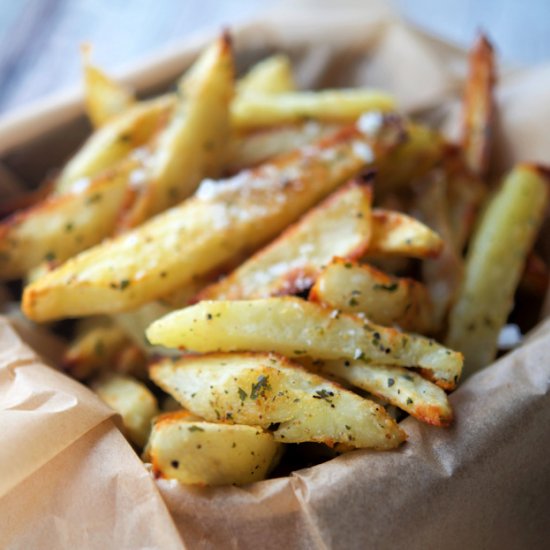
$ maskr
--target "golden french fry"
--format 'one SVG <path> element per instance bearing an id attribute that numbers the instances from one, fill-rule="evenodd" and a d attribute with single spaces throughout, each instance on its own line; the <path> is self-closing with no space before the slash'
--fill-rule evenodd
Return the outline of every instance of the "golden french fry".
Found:
<path id="1" fill-rule="evenodd" d="M 135 103 L 134 95 L 127 89 L 112 79 L 97 67 L 90 63 L 89 58 L 89 47 L 84 46 L 82 51 L 83 55 L 84 88 L 86 109 L 88 116 L 92 124 L 96 128 L 102 126 L 107 122 L 123 112 Z"/>
<path id="2" fill-rule="evenodd" d="M 434 325 L 440 329 L 456 296 L 462 280 L 463 272 L 463 260 L 455 245 L 449 219 L 449 212 L 446 191 L 447 180 L 444 174 L 440 172 L 434 172 L 417 187 L 415 201 L 415 212 L 421 220 L 441 235 L 443 244 L 441 252 L 437 258 L 425 260 L 422 265 L 423 278 L 432 300 Z"/>
<path id="3" fill-rule="evenodd" d="M 513 297 L 528 254 L 541 223 L 548 199 L 548 183 L 546 174 L 536 166 L 524 164 L 518 166 L 505 178 L 501 188 L 491 200 L 481 218 L 471 243 L 466 262 L 464 281 L 456 302 L 450 313 L 447 343 L 465 354 L 466 372 L 470 374 L 487 365 L 495 358 L 498 334 L 505 323 L 513 304 Z"/>
<path id="4" fill-rule="evenodd" d="M 244 94 L 252 92 L 257 93 L 272 93 L 274 94 L 294 91 L 296 87 L 292 73 L 292 68 L 290 60 L 286 55 L 279 54 L 271 56 L 259 62 L 252 67 L 245 76 L 240 79 L 237 88 L 238 94 Z"/>
<path id="5" fill-rule="evenodd" d="M 492 46 L 485 35 L 481 34 L 475 44 L 469 55 L 469 70 L 464 97 L 463 112 L 462 146 L 467 167 L 475 174 L 481 177 L 485 176 L 488 168 L 494 110 L 493 88 L 496 81 L 494 56 Z"/>
<path id="6" fill-rule="evenodd" d="M 308 441 L 321 442 L 329 445 L 344 444 L 357 448 L 392 449 L 406 439 L 405 434 L 382 407 L 305 370 L 284 357 L 273 354 L 242 353 L 238 354 L 215 354 L 196 357 L 185 357 L 175 362 L 168 360 L 153 366 L 151 370 L 151 377 L 155 382 L 192 412 L 210 421 L 223 420 L 227 422 L 263 427 L 272 431 L 275 441 L 294 443 Z"/>
<path id="7" fill-rule="evenodd" d="M 144 182 L 136 201 L 125 214 L 121 224 L 122 229 L 135 226 L 152 216 L 190 196 L 204 177 L 218 177 L 225 162 L 226 144 L 229 138 L 229 107 L 233 92 L 233 55 L 229 36 L 223 35 L 202 54 L 181 80 L 176 105 L 166 126 L 159 134 L 150 157 L 142 170 Z"/>
<path id="8" fill-rule="evenodd" d="M 348 314 L 294 297 L 284 297 L 253 300 L 233 301 L 204 301 L 192 306 L 172 313 L 154 322 L 147 330 L 147 338 L 153 344 L 187 349 L 199 352 L 230 351 L 275 351 L 291 357 L 307 356 L 317 359 L 359 359 L 380 364 L 422 368 L 428 376 L 444 389 L 454 389 L 462 370 L 462 356 L 430 339 L 377 325 L 360 316 Z"/>
<path id="9" fill-rule="evenodd" d="M 209 273 L 249 250 L 258 249 L 344 181 L 391 150 L 402 137 L 402 128 L 393 116 L 376 136 L 366 135 L 351 126 L 313 146 L 298 150 L 274 161 L 221 182 L 205 181 L 195 196 L 136 229 L 78 255 L 26 288 L 23 299 L 23 309 L 30 318 L 41 321 L 57 318 L 115 312 L 132 309 L 184 287 L 195 278 Z"/>
<path id="10" fill-rule="evenodd" d="M 148 445 L 147 458 L 151 461 L 155 475 L 171 479 L 177 479 L 180 483 L 212 486 L 250 483 L 264 479 L 277 463 L 281 455 L 282 446 L 274 440 L 273 436 L 256 427 L 236 424 L 220 424 L 194 419 L 186 412 L 176 412 L 162 415 L 155 420 Z"/>
<path id="11" fill-rule="evenodd" d="M 124 163 L 103 176 L 96 179 L 79 193 L 53 196 L 31 208 L 15 214 L 0 223 L 0 280 L 16 279 L 24 276 L 31 270 L 43 262 L 61 262 L 83 250 L 99 242 L 111 233 L 116 223 L 120 209 L 131 193 L 127 186 L 127 178 L 132 166 Z"/>
<path id="12" fill-rule="evenodd" d="M 304 91 L 288 92 L 275 94 L 267 93 L 248 93 L 237 96 L 232 106 L 232 123 L 235 128 L 253 128 L 299 122 L 305 119 L 313 119 L 329 122 L 335 122 L 348 123 L 354 121 L 367 111 L 374 111 L 388 113 L 396 110 L 395 100 L 389 95 L 381 91 L 368 89 L 340 89 L 338 90 L 325 90 L 316 92 Z"/>
<path id="13" fill-rule="evenodd" d="M 453 417 L 452 410 L 445 391 L 413 371 L 400 367 L 383 365 L 367 364 L 363 362 L 351 360 L 333 360 L 321 362 L 316 361 L 315 366 L 323 373 L 328 373 L 370 393 L 383 400 L 403 410 L 423 422 L 437 426 L 447 426 L 451 424 Z"/>
<path id="14" fill-rule="evenodd" d="M 404 330 L 422 333 L 428 333 L 433 330 L 433 312 L 430 298 L 425 285 L 411 279 L 392 277 L 368 265 L 363 265 L 341 258 L 335 258 L 320 274 L 309 294 L 309 300 L 349 313 L 364 313 L 368 319 L 378 324 L 389 326 L 398 325 Z"/>
<path id="15" fill-rule="evenodd" d="M 123 330 L 116 326 L 108 317 L 94 317 L 80 322 L 77 328 L 77 335 L 75 339 L 68 347 L 62 359 L 62 367 L 74 377 L 80 380 L 88 378 L 93 374 L 107 370 L 116 371 L 127 373 L 143 372 L 146 360 L 142 352 L 137 352 L 135 346 Z"/>
<path id="16" fill-rule="evenodd" d="M 403 256 L 415 258 L 431 258 L 436 257 L 440 254 L 444 244 L 442 238 L 434 231 L 419 221 L 402 213 L 385 209 L 375 208 L 372 212 L 372 232 L 370 244 L 366 254 L 366 258 L 379 255 L 384 256 Z"/>
<path id="17" fill-rule="evenodd" d="M 98 379 L 92 384 L 92 388 L 102 400 L 121 415 L 125 435 L 136 445 L 142 448 L 147 442 L 151 428 L 152 419 L 159 414 L 157 402 L 153 395 L 144 384 L 128 376 L 110 374 Z"/>
<path id="18" fill-rule="evenodd" d="M 79 150 L 64 167 L 55 183 L 55 194 L 61 194 L 77 192 L 88 185 L 90 181 L 111 169 L 118 163 L 128 158 L 132 151 L 139 150 L 139 155 L 136 154 L 136 164 L 149 154 L 143 148 L 149 141 L 173 107 L 175 98 L 171 96 L 162 96 L 151 100 L 140 102 L 128 109 L 93 133 Z"/>
<path id="19" fill-rule="evenodd" d="M 284 232 L 278 238 L 256 254 L 221 281 L 207 287 L 197 295 L 196 300 L 246 299 L 291 294 L 295 294 L 308 289 L 313 283 L 323 267 L 335 256 L 350 258 L 360 258 L 368 246 L 371 232 L 371 189 L 360 182 L 354 181 L 337 191 Z"/>

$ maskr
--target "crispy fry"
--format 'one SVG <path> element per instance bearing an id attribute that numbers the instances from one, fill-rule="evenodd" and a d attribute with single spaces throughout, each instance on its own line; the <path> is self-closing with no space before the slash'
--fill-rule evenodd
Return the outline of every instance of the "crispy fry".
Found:
<path id="1" fill-rule="evenodd" d="M 31 208 L 15 214 L 0 223 L 0 280 L 8 280 L 22 277 L 44 261 L 62 261 L 99 242 L 111 233 L 116 223 L 120 209 L 131 193 L 127 188 L 127 180 L 131 165 L 123 164 L 96 180 L 77 194 L 68 194 L 61 196 L 53 196 Z"/>
<path id="2" fill-rule="evenodd" d="M 102 126 L 107 122 L 123 112 L 135 103 L 134 95 L 126 88 L 113 80 L 97 67 L 90 63 L 89 55 L 90 51 L 89 47 L 85 46 L 82 48 L 83 60 L 84 84 L 86 111 L 92 124 L 95 128 Z"/>
<path id="3" fill-rule="evenodd" d="M 292 73 L 292 69 L 290 61 L 286 55 L 274 55 L 259 62 L 252 67 L 245 76 L 241 78 L 238 84 L 237 91 L 239 94 L 254 93 L 271 93 L 275 94 L 294 91 L 296 87 Z"/>
<path id="4" fill-rule="evenodd" d="M 423 263 L 422 270 L 423 278 L 432 300 L 434 325 L 441 328 L 449 310 L 455 299 L 461 283 L 463 274 L 463 260 L 453 241 L 453 235 L 449 219 L 449 212 L 446 191 L 447 180 L 444 173 L 438 171 L 431 174 L 416 189 L 415 211 L 420 219 L 437 232 L 442 238 L 443 247 L 438 257 L 434 259 L 429 259 Z"/>
<path id="5" fill-rule="evenodd" d="M 392 97 L 385 93 L 376 90 L 364 89 L 348 89 L 346 90 L 326 90 L 315 92 L 304 91 L 273 94 L 251 92 L 237 97 L 232 106 L 232 122 L 235 128 L 254 128 L 299 122 L 305 119 L 314 119 L 329 122 L 351 123 L 367 111 L 390 112 L 396 111 L 396 106 Z"/>
<path id="6" fill-rule="evenodd" d="M 212 421 L 223 419 L 227 422 L 259 426 L 271 430 L 276 441 L 295 443 L 307 441 L 321 442 L 329 445 L 344 444 L 357 448 L 392 449 L 406 439 L 405 434 L 387 414 L 383 408 L 309 372 L 285 358 L 274 354 L 245 354 L 215 354 L 198 357 L 186 357 L 174 362 L 168 360 L 152 367 L 151 376 L 154 381 L 192 412 Z"/>
<path id="7" fill-rule="evenodd" d="M 143 372 L 145 365 L 145 356 L 141 353 L 136 353 L 136 348 L 125 332 L 115 325 L 110 319 L 103 317 L 85 319 L 79 323 L 76 339 L 68 346 L 61 363 L 62 367 L 75 378 L 81 380 L 88 378 L 93 374 L 108 370 L 134 373 L 137 370 Z"/>
<path id="8" fill-rule="evenodd" d="M 153 146 L 153 151 L 143 169 L 144 182 L 137 199 L 121 221 L 121 229 L 135 226 L 152 216 L 190 196 L 203 178 L 219 176 L 225 160 L 226 144 L 229 138 L 229 107 L 233 92 L 233 56 L 229 36 L 224 35 L 202 54 L 180 81 L 177 103 L 169 121 Z"/>
<path id="9" fill-rule="evenodd" d="M 448 344 L 464 353 L 466 362 L 466 372 L 470 374 L 491 363 L 496 354 L 498 334 L 505 323 L 513 303 L 513 296 L 521 275 L 528 254 L 541 223 L 548 199 L 548 183 L 545 173 L 536 166 L 524 164 L 516 167 L 504 180 L 502 187 L 491 200 L 481 219 L 471 244 L 466 263 L 464 282 L 456 302 L 450 314 Z"/>
<path id="10" fill-rule="evenodd" d="M 336 258 L 326 268 L 317 279 L 309 295 L 309 300 L 314 301 L 345 312 L 354 313 L 362 312 L 374 323 L 388 326 L 399 325 L 402 329 L 425 334 L 433 330 L 433 314 L 432 305 L 426 287 L 420 283 L 411 279 L 392 277 L 368 265 L 363 265 L 340 258 Z"/>
<path id="11" fill-rule="evenodd" d="M 452 410 L 444 390 L 413 371 L 400 367 L 380 365 L 372 365 L 357 361 L 349 360 L 334 360 L 314 363 L 324 373 L 329 373 L 357 387 L 367 391 L 401 409 L 423 422 L 437 426 L 449 426 L 453 418 Z"/>
<path id="12" fill-rule="evenodd" d="M 167 478 L 176 479 L 185 484 L 206 485 L 211 486 L 250 483 L 264 479 L 277 463 L 281 455 L 282 447 L 280 443 L 275 442 L 272 435 L 252 426 L 214 423 L 195 419 L 186 412 L 176 412 L 162 415 L 155 420 L 149 442 L 147 458 L 151 461 L 155 475 Z"/>
<path id="13" fill-rule="evenodd" d="M 403 333 L 393 328 L 381 327 L 359 316 L 348 314 L 294 297 L 283 297 L 244 301 L 205 301 L 167 315 L 153 323 L 147 330 L 147 338 L 151 343 L 172 347 L 184 348 L 199 352 L 226 351 L 274 351 L 293 357 L 307 356 L 316 359 L 361 359 L 380 364 L 422 368 L 428 376 L 444 389 L 453 389 L 460 376 L 462 365 L 462 356 L 424 337 Z"/>
<path id="14" fill-rule="evenodd" d="M 140 448 L 144 447 L 147 442 L 151 428 L 151 420 L 159 414 L 157 402 L 153 395 L 144 384 L 128 376 L 114 375 L 107 375 L 93 382 L 92 388 L 104 402 L 121 415 L 125 435 L 132 442 Z"/>
<path id="15" fill-rule="evenodd" d="M 221 281 L 209 286 L 198 294 L 196 300 L 245 299 L 291 294 L 295 294 L 308 289 L 313 283 L 323 267 L 335 256 L 342 256 L 351 259 L 361 257 L 368 245 L 371 232 L 371 189 L 358 182 L 350 182 L 350 184 L 334 193 L 318 206 L 310 211 L 298 222 L 290 227 L 278 238 L 256 254 Z"/>
<path id="16" fill-rule="evenodd" d="M 367 259 L 372 256 L 403 256 L 415 258 L 433 258 L 439 255 L 444 245 L 443 241 L 438 234 L 422 223 L 411 217 L 399 212 L 376 208 L 372 212 L 372 232 L 370 244 L 366 255 Z"/>
<path id="17" fill-rule="evenodd" d="M 469 70 L 464 97 L 463 112 L 462 146 L 467 167 L 475 174 L 482 177 L 486 175 L 488 167 L 490 151 L 494 106 L 493 88 L 496 81 L 493 48 L 485 35 L 481 34 L 469 55 Z"/>
<path id="18" fill-rule="evenodd" d="M 194 278 L 208 273 L 246 251 L 257 249 L 365 165 L 369 165 L 392 149 L 402 137 L 402 128 L 392 116 L 377 136 L 367 136 L 352 126 L 312 146 L 308 146 L 255 169 L 218 183 L 206 180 L 195 196 L 136 229 L 78 255 L 25 289 L 22 308 L 31 319 L 43 321 L 49 319 L 119 311 L 132 309 L 185 286 Z"/>

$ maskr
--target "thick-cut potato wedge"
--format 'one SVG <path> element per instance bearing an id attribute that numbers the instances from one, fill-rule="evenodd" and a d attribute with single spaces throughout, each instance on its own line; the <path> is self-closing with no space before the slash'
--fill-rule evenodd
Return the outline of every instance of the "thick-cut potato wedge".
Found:
<path id="1" fill-rule="evenodd" d="M 232 122 L 235 128 L 254 128 L 299 122 L 305 119 L 316 119 L 322 121 L 348 123 L 354 121 L 366 111 L 391 112 L 396 110 L 395 100 L 389 95 L 381 91 L 369 89 L 340 89 L 314 92 L 308 91 L 299 91 L 274 94 L 266 93 L 248 93 L 237 96 L 232 106 Z"/>
<path id="2" fill-rule="evenodd" d="M 158 405 L 156 399 L 143 383 L 128 376 L 114 375 L 108 375 L 97 380 L 92 384 L 92 388 L 103 401 L 121 415 L 125 434 L 129 440 L 142 449 L 147 442 L 151 428 L 151 420 L 159 414 Z"/>
<path id="3" fill-rule="evenodd" d="M 177 103 L 168 123 L 158 137 L 151 156 L 144 167 L 144 184 L 136 201 L 125 215 L 121 227 L 126 228 L 135 226 L 154 215 L 190 196 L 203 178 L 219 176 L 224 163 L 230 129 L 229 108 L 233 93 L 234 66 L 230 38 L 225 34 L 202 54 L 180 81 Z"/>
<path id="4" fill-rule="evenodd" d="M 93 126 L 97 128 L 103 125 L 107 122 L 123 112 L 135 103 L 135 97 L 128 89 L 113 80 L 101 70 L 89 62 L 89 47 L 83 47 L 83 63 L 85 102 L 87 114 Z"/>
<path id="5" fill-rule="evenodd" d="M 294 297 L 284 297 L 244 301 L 205 301 L 167 315 L 153 323 L 147 330 L 147 338 L 153 344 L 184 348 L 199 352 L 230 351 L 275 351 L 291 357 L 307 356 L 316 359 L 361 359 L 371 363 L 423 368 L 431 379 L 446 389 L 453 389 L 461 374 L 462 356 L 425 337 L 403 333 L 395 329 L 379 326 L 357 315 L 348 314 Z"/>
<path id="6" fill-rule="evenodd" d="M 214 354 L 196 357 L 185 357 L 175 362 L 167 360 L 152 367 L 151 376 L 154 382 L 179 401 L 186 409 L 210 421 L 222 420 L 232 423 L 259 426 L 272 432 L 275 440 L 288 443 L 296 443 L 308 441 L 319 442 L 329 445 L 344 444 L 357 448 L 392 449 L 406 439 L 405 434 L 383 408 L 335 384 L 309 372 L 284 357 L 273 354 L 242 353 L 238 354 Z"/>
<path id="7" fill-rule="evenodd" d="M 434 259 L 429 259 L 422 264 L 422 275 L 432 300 L 433 308 L 433 317 L 435 326 L 442 327 L 444 319 L 446 319 L 449 309 L 454 301 L 461 283 L 463 274 L 463 262 L 461 254 L 456 248 L 449 220 L 449 212 L 446 192 L 447 180 L 445 175 L 441 172 L 434 172 L 416 188 L 415 207 L 415 214 L 443 238 L 443 247 L 438 257 Z"/>
<path id="8" fill-rule="evenodd" d="M 391 150 L 402 137 L 401 125 L 393 117 L 375 138 L 368 137 L 351 126 L 313 146 L 298 150 L 276 160 L 221 182 L 205 180 L 195 196 L 138 228 L 75 257 L 26 288 L 23 299 L 23 309 L 31 319 L 40 320 L 114 312 L 135 308 L 185 286 L 192 280 L 226 264 L 246 251 L 258 249 L 344 181 Z"/>
<path id="9" fill-rule="evenodd" d="M 198 294 L 196 300 L 247 299 L 299 293 L 311 287 L 323 267 L 335 256 L 341 256 L 352 259 L 361 257 L 367 248 L 371 232 L 371 189 L 360 182 L 354 181 L 334 193 L 319 205 L 310 211 L 298 222 L 290 227 L 278 238 L 256 254 L 221 281 L 209 286 Z"/>
<path id="10" fill-rule="evenodd" d="M 94 245 L 110 235 L 116 223 L 120 209 L 131 193 L 127 188 L 127 180 L 131 165 L 123 164 L 93 182 L 79 193 L 52 197 L 27 210 L 15 214 L 0 223 L 0 280 L 8 280 L 22 277 L 44 261 L 63 261 L 77 253 Z"/>
<path id="11" fill-rule="evenodd" d="M 62 367 L 74 377 L 80 380 L 85 379 L 98 372 L 107 370 L 116 371 L 144 372 L 146 360 L 145 355 L 137 350 L 135 345 L 121 328 L 117 327 L 109 318 L 101 317 L 82 320 L 77 330 L 77 337 L 68 347 L 62 359 Z"/>
<path id="12" fill-rule="evenodd" d="M 141 102 L 131 107 L 91 135 L 81 148 L 66 165 L 57 179 L 55 185 L 55 194 L 61 194 L 80 191 L 92 179 L 110 169 L 120 161 L 128 157 L 136 149 L 140 150 L 139 160 L 147 155 L 147 151 L 141 151 L 142 147 L 148 143 L 172 109 L 175 101 L 173 96 L 162 96 L 156 99 Z M 140 180 L 136 177 L 136 187 Z"/>
<path id="13" fill-rule="evenodd" d="M 258 93 L 281 93 L 294 91 L 296 87 L 292 73 L 292 68 L 290 60 L 286 55 L 274 55 L 259 62 L 252 67 L 245 76 L 241 78 L 238 84 L 237 93 L 242 94 L 253 92 Z"/>
<path id="14" fill-rule="evenodd" d="M 319 276 L 310 292 L 309 299 L 349 313 L 363 313 L 372 321 L 378 324 L 390 326 L 397 324 L 404 330 L 422 333 L 428 333 L 433 330 L 433 313 L 431 301 L 426 288 L 423 284 L 411 279 L 392 277 L 368 265 L 362 265 L 338 257 L 330 263 Z"/>
<path id="15" fill-rule="evenodd" d="M 370 365 L 363 362 L 348 360 L 332 360 L 334 361 L 315 362 L 315 366 L 320 369 L 322 373 L 328 373 L 370 393 L 383 400 L 403 410 L 423 422 L 437 426 L 449 426 L 454 416 L 445 391 L 413 371 L 401 367 L 381 365 Z"/>
<path id="16" fill-rule="evenodd" d="M 442 238 L 435 232 L 419 221 L 400 212 L 376 208 L 372 212 L 372 232 L 371 239 L 367 253 L 367 258 L 371 256 L 403 256 L 415 258 L 431 258 L 436 257 L 440 254 L 444 244 Z"/>
<path id="17" fill-rule="evenodd" d="M 270 433 L 263 432 L 260 428 L 244 425 L 215 423 L 192 419 L 188 413 L 175 412 L 162 415 L 155 420 L 148 445 L 147 457 L 151 462 L 156 476 L 177 480 L 182 483 L 206 486 L 214 486 L 236 484 L 240 485 L 263 480 L 277 463 L 282 451 L 282 445 L 276 442 Z"/>
<path id="18" fill-rule="evenodd" d="M 489 162 L 494 106 L 493 88 L 496 80 L 493 48 L 486 36 L 480 35 L 469 55 L 469 70 L 464 97 L 463 112 L 462 146 L 467 167 L 475 174 L 482 177 L 486 175 Z"/>
<path id="19" fill-rule="evenodd" d="M 321 123 L 313 121 L 303 122 L 304 123 L 250 131 L 234 137 L 230 144 L 230 149 L 225 168 L 232 173 L 245 168 L 250 168 L 281 154 L 287 153 L 293 150 L 335 133 L 340 127 L 335 124 Z"/>
<path id="20" fill-rule="evenodd" d="M 547 175 L 535 166 L 524 164 L 516 167 L 504 180 L 502 187 L 491 200 L 480 221 L 471 243 L 466 262 L 464 281 L 456 302 L 450 313 L 448 343 L 465 354 L 466 372 L 470 374 L 489 364 L 496 356 L 498 335 L 506 321 L 513 304 L 513 297 L 524 267 L 525 262 L 543 218 L 549 195 Z"/>

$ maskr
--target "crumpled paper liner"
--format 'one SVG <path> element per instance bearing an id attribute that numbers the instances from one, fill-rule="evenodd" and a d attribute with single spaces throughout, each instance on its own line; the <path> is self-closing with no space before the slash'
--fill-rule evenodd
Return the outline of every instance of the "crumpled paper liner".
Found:
<path id="1" fill-rule="evenodd" d="M 399 450 L 383 453 L 357 451 L 292 475 L 247 486 L 205 489 L 184 487 L 172 481 L 153 479 L 111 422 L 112 412 L 81 385 L 42 365 L 33 352 L 21 342 L 4 319 L 0 323 L 0 425 L 4 427 L 0 458 L 0 531 L 3 548 L 95 548 L 247 548 L 287 546 L 294 548 L 436 547 L 455 548 L 489 548 L 542 547 L 550 538 L 550 469 L 548 465 L 550 410 L 550 319 L 540 325 L 522 347 L 463 383 L 451 397 L 457 420 L 452 428 L 444 430 L 424 425 L 410 418 L 402 423 L 410 438 Z M 457 135 L 460 96 L 466 56 L 460 49 L 417 31 L 395 18 L 384 5 L 373 2 L 313 3 L 304 1 L 289 14 L 283 10 L 260 23 L 245 25 L 234 33 L 241 68 L 276 49 L 288 52 L 295 63 L 298 83 L 306 87 L 370 84 L 393 91 L 405 110 L 438 124 L 450 135 Z M 509 70 L 501 77 L 493 168 L 501 172 L 520 160 L 550 161 L 550 136 L 546 130 L 550 115 L 550 66 L 527 70 Z M 65 111 L 59 102 L 0 127 L 0 149 L 6 170 L 0 171 L 0 192 L 3 178 L 35 182 L 44 176 L 44 166 L 58 166 L 84 135 L 81 123 L 67 124 L 79 102 L 71 101 Z M 160 89 L 174 79 L 207 40 L 201 38 L 133 71 L 128 77 L 142 90 Z"/>

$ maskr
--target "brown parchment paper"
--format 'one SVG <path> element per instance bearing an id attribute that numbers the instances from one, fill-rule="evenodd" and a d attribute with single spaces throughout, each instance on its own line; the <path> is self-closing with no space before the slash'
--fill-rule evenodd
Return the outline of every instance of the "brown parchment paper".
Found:
<path id="1" fill-rule="evenodd" d="M 4 445 L 0 446 L 0 546 L 10 548 L 274 548 L 284 546 L 291 548 L 518 548 L 547 546 L 550 538 L 550 320 L 541 323 L 522 347 L 465 381 L 451 397 L 456 416 L 455 426 L 445 431 L 407 419 L 403 424 L 410 440 L 398 451 L 382 453 L 357 451 L 293 475 L 238 488 L 197 489 L 162 480 L 155 482 L 114 426 L 110 412 L 84 387 L 42 364 L 4 319 L 0 323 L 0 418 Z M 279 9 L 264 20 L 234 29 L 240 69 L 276 49 L 292 56 L 300 86 L 317 87 L 369 84 L 393 91 L 404 110 L 440 126 L 450 135 L 456 135 L 459 97 L 465 72 L 465 55 L 460 49 L 412 28 L 395 17 L 384 3 L 350 2 L 303 2 Z M 527 70 L 511 69 L 502 72 L 498 95 L 499 111 L 493 169 L 500 172 L 520 160 L 550 161 L 550 65 Z M 0 153 L 5 173 L 11 182 L 22 179 L 34 183 L 75 148 L 87 129 L 75 118 L 82 101 L 77 97 L 67 101 L 55 100 L 35 111 L 0 123 Z M 146 93 L 164 87 L 186 67 L 207 38 L 202 37 L 130 71 L 125 78 Z"/>

